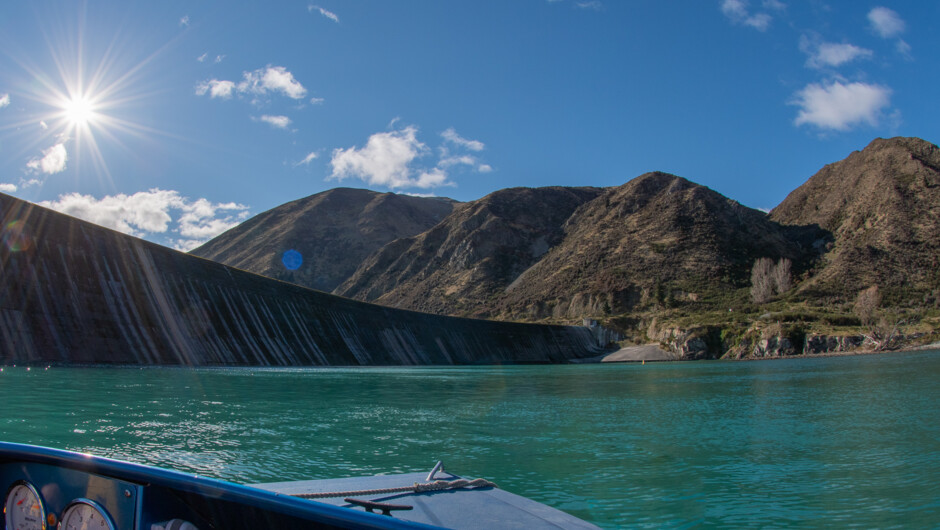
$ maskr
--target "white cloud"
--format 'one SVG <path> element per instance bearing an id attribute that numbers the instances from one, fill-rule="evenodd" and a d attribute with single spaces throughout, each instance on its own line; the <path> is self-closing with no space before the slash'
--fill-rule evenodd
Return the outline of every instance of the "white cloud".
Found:
<path id="1" fill-rule="evenodd" d="M 883 38 L 890 38 L 899 35 L 905 31 L 905 23 L 895 11 L 885 7 L 874 7 L 868 14 L 868 19 L 871 24 L 873 30 Z"/>
<path id="2" fill-rule="evenodd" d="M 219 97 L 225 99 L 230 98 L 234 92 L 262 96 L 272 93 L 281 93 L 293 99 L 300 99 L 306 96 L 307 89 L 301 85 L 284 66 L 269 66 L 249 72 L 243 72 L 243 80 L 237 83 L 227 80 L 212 79 L 198 83 L 196 87 L 196 95 L 204 95 L 208 92 L 211 98 Z M 225 55 L 216 56 L 215 62 L 221 62 Z"/>
<path id="3" fill-rule="evenodd" d="M 308 101 L 312 104 L 319 105 L 317 104 L 321 104 L 326 100 L 323 98 L 317 97 L 313 97 Z"/>
<path id="4" fill-rule="evenodd" d="M 891 88 L 878 85 L 857 82 L 845 84 L 839 81 L 834 81 L 826 85 L 812 83 L 795 94 L 792 104 L 801 108 L 794 123 L 798 126 L 805 124 L 813 125 L 821 129 L 830 129 L 844 131 L 863 123 L 876 127 L 884 109 L 890 105 Z"/>
<path id="5" fill-rule="evenodd" d="M 279 116 L 266 115 L 262 115 L 259 120 L 267 123 L 276 128 L 285 129 L 290 125 L 291 121 L 287 116 L 277 115 Z"/>
<path id="6" fill-rule="evenodd" d="M 409 126 L 402 129 L 372 134 L 363 148 L 334 149 L 331 160 L 333 171 L 329 178 L 340 180 L 351 177 L 362 179 L 369 184 L 394 188 L 420 188 L 425 189 L 453 185 L 449 178 L 449 169 L 459 166 L 469 166 L 482 173 L 489 172 L 493 169 L 471 154 L 461 153 L 451 154 L 449 147 L 438 146 L 439 155 L 437 163 L 432 167 L 419 165 L 417 161 L 431 152 L 427 145 L 417 139 L 417 128 Z M 484 143 L 474 140 L 468 140 L 459 136 L 452 127 L 440 134 L 444 141 L 454 144 L 457 148 L 477 152 L 484 149 Z M 394 127 L 397 118 L 389 125 Z"/>
<path id="7" fill-rule="evenodd" d="M 50 127 L 48 125 L 45 121 L 41 120 L 40 119 L 39 125 L 41 129 L 46 130 Z"/>
<path id="8" fill-rule="evenodd" d="M 43 150 L 42 155 L 44 156 L 34 158 L 27 163 L 27 168 L 34 172 L 40 172 L 46 174 L 53 174 L 61 172 L 65 170 L 68 157 L 64 142 L 60 142 L 47 149 Z"/>
<path id="9" fill-rule="evenodd" d="M 469 140 L 462 137 L 458 134 L 452 126 L 440 134 L 444 139 L 458 146 L 467 148 L 472 151 L 482 151 L 485 146 L 482 142 L 474 140 Z"/>
<path id="10" fill-rule="evenodd" d="M 372 185 L 386 186 L 391 188 L 426 187 L 419 184 L 420 180 L 412 177 L 413 171 L 409 166 L 417 158 L 427 153 L 428 149 L 425 144 L 417 140 L 417 128 L 410 126 L 401 130 L 372 134 L 363 148 L 334 149 L 331 161 L 333 171 L 329 178 L 340 180 L 351 177 L 359 178 Z M 428 183 L 427 178 L 423 182 Z"/>
<path id="11" fill-rule="evenodd" d="M 300 99 L 304 97 L 307 91 L 284 66 L 269 66 L 265 68 L 243 73 L 244 80 L 237 85 L 237 91 L 261 95 L 265 95 L 270 92 L 280 92 L 293 99 Z"/>
<path id="12" fill-rule="evenodd" d="M 199 62 L 203 62 L 207 59 L 208 55 L 207 51 L 195 59 Z"/>
<path id="13" fill-rule="evenodd" d="M 424 189 L 437 187 L 450 184 L 447 180 L 447 172 L 439 166 L 434 168 L 421 172 L 416 182 L 416 187 Z"/>
<path id="14" fill-rule="evenodd" d="M 187 14 L 186 16 L 181 17 L 179 21 L 179 26 L 181 27 L 185 27 L 189 26 L 190 22 L 190 18 Z"/>
<path id="15" fill-rule="evenodd" d="M 0 183 L 0 192 L 7 193 L 11 193 L 16 192 L 18 188 L 15 184 L 7 183 Z"/>
<path id="16" fill-rule="evenodd" d="M 785 10 L 787 6 L 782 2 L 778 0 L 763 0 L 762 5 L 765 9 L 769 9 L 779 11 Z"/>
<path id="17" fill-rule="evenodd" d="M 339 24 L 339 18 L 336 14 L 316 5 L 308 5 L 308 12 L 318 11 L 321 15 Z"/>
<path id="18" fill-rule="evenodd" d="M 305 158 L 298 162 L 294 164 L 294 167 L 297 167 L 301 165 L 309 165 L 314 159 L 318 158 L 318 154 L 315 152 L 309 152 Z"/>
<path id="19" fill-rule="evenodd" d="M 232 81 L 212 79 L 199 83 L 196 87 L 196 95 L 204 96 L 207 92 L 210 94 L 210 98 L 218 98 L 229 99 L 236 87 Z"/>
<path id="20" fill-rule="evenodd" d="M 751 14 L 749 10 L 749 5 L 747 0 L 722 0 L 721 9 L 724 15 L 734 23 L 743 25 L 754 28 L 760 31 L 766 31 L 772 21 L 772 17 L 766 13 L 759 13 Z"/>
<path id="21" fill-rule="evenodd" d="M 10 95 L 6 93 L 2 93 L 4 94 L 0 94 L 0 108 L 3 108 L 9 105 L 11 101 L 10 99 Z"/>
<path id="22" fill-rule="evenodd" d="M 217 64 L 222 62 L 226 56 L 227 55 L 217 55 L 214 60 L 214 64 L 215 62 Z"/>
<path id="23" fill-rule="evenodd" d="M 174 212 L 179 214 L 174 232 L 182 237 L 175 242 L 177 248 L 191 249 L 238 224 L 248 216 L 247 206 L 234 203 L 214 203 L 202 198 L 192 201 L 171 190 L 154 189 L 129 195 L 120 194 L 99 199 L 92 196 L 75 193 L 62 195 L 55 201 L 42 201 L 40 205 L 134 236 L 143 237 L 149 234 L 162 234 L 170 231 Z"/>
<path id="24" fill-rule="evenodd" d="M 193 202 L 184 202 L 181 208 L 183 212 L 179 219 L 179 234 L 186 238 L 204 241 L 216 236 L 240 223 L 248 214 L 246 206 L 235 203 L 228 203 L 220 204 L 211 202 L 203 197 Z M 232 212 L 231 214 L 219 216 L 223 212 Z"/>
<path id="25" fill-rule="evenodd" d="M 819 69 L 829 67 L 837 67 L 857 59 L 870 58 L 874 53 L 870 50 L 846 43 L 834 43 L 822 42 L 803 35 L 800 39 L 800 50 L 809 55 L 806 65 L 812 68 Z"/>

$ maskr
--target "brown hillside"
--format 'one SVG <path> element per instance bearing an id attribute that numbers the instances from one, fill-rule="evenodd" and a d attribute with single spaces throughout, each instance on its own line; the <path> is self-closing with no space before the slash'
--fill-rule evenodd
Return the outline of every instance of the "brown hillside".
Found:
<path id="1" fill-rule="evenodd" d="M 444 198 L 424 198 L 359 189 L 337 188 L 284 204 L 260 214 L 193 250 L 191 254 L 262 275 L 329 292 L 351 275 L 368 255 L 395 239 L 416 235 L 434 226 L 451 212 L 455 202 Z M 295 271 L 288 270 L 281 261 L 282 254 L 289 249 L 297 250 L 303 257 L 303 264 Z"/>
<path id="2" fill-rule="evenodd" d="M 415 237 L 394 241 L 365 261 L 356 273 L 334 292 L 341 295 L 391 306 L 442 314 L 492 316 L 493 302 L 518 275 L 535 263 L 564 237 L 562 226 L 576 208 L 598 196 L 602 189 L 547 187 L 543 188 L 516 188 L 497 191 L 479 200 L 459 205 L 449 217 L 430 230 Z"/>
<path id="3" fill-rule="evenodd" d="M 564 240 L 510 286 L 500 305 L 504 314 L 534 317 L 573 317 L 624 312 L 656 295 L 693 300 L 704 292 L 745 285 L 754 259 L 761 257 L 800 259 L 802 254 L 799 245 L 788 238 L 786 231 L 761 212 L 748 208 L 709 189 L 676 176 L 658 172 L 643 175 L 619 187 L 611 189 L 578 209 L 566 223 Z"/>
<path id="4" fill-rule="evenodd" d="M 901 297 L 910 298 L 913 293 L 940 289 L 940 155 L 940 148 L 919 138 L 874 139 L 864 150 L 854 152 L 844 160 L 826 166 L 793 192 L 771 212 L 771 219 L 784 224 L 797 225 L 816 224 L 834 234 L 834 244 L 822 260 L 815 276 L 800 287 L 807 292 L 818 291 L 852 297 L 860 290 L 876 284 Z"/>

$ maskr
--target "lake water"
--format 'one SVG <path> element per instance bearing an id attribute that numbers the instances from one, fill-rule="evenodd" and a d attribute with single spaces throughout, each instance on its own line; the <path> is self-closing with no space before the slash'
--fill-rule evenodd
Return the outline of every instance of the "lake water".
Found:
<path id="1" fill-rule="evenodd" d="M 428 470 L 439 458 L 455 473 L 487 478 L 510 491 L 541 501 L 603 526 L 784 526 L 935 527 L 940 525 L 940 351 L 884 355 L 771 361 L 608 365 L 321 369 L 40 368 L 6 367 L 0 374 L 0 439 L 83 451 L 246 483 Z"/>

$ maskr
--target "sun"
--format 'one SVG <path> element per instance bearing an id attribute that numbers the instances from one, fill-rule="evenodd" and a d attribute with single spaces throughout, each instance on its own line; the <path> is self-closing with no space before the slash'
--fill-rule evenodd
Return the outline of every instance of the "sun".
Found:
<path id="1" fill-rule="evenodd" d="M 96 111 L 96 106 L 91 98 L 80 95 L 69 98 L 62 102 L 63 117 L 67 120 L 68 123 L 74 127 L 86 127 L 92 124 L 95 120 L 97 116 Z"/>

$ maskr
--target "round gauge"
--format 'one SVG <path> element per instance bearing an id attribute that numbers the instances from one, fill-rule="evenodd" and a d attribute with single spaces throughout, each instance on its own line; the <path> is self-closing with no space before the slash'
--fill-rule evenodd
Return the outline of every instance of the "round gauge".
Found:
<path id="1" fill-rule="evenodd" d="M 46 513 L 40 495 L 33 485 L 25 481 L 16 481 L 8 491 L 4 503 L 5 528 L 9 530 L 45 530 Z"/>
<path id="2" fill-rule="evenodd" d="M 61 530 L 115 530 L 115 527 L 108 513 L 96 502 L 86 499 L 76 499 L 66 507 L 61 516 L 58 528 Z"/>

